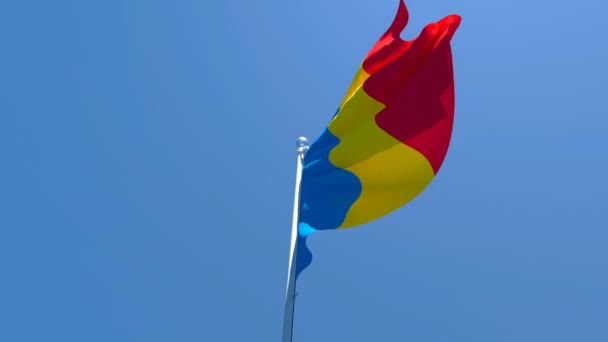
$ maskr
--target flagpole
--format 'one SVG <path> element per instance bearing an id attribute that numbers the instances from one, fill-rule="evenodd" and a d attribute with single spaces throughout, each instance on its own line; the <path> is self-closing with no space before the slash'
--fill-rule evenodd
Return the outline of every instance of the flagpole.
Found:
<path id="1" fill-rule="evenodd" d="M 295 301 L 295 295 L 296 281 L 295 277 L 296 273 L 297 241 L 300 201 L 300 192 L 304 161 L 304 157 L 309 147 L 308 140 L 304 137 L 297 138 L 297 162 L 294 201 L 289 258 L 287 284 L 283 328 L 283 335 L 282 342 L 292 342 Z"/>

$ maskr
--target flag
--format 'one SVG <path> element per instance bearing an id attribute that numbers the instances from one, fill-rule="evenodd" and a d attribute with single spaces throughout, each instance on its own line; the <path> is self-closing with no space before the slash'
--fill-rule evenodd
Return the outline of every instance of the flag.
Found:
<path id="1" fill-rule="evenodd" d="M 306 244 L 306 237 L 315 231 L 350 228 L 370 222 L 394 211 L 418 196 L 430 183 L 437 174 L 445 158 L 451 138 L 454 115 L 454 88 L 452 58 L 450 42 L 461 21 L 460 16 L 453 14 L 425 26 L 417 38 L 407 41 L 399 37 L 407 24 L 409 16 L 405 3 L 401 0 L 392 24 L 371 49 L 361 64 L 341 104 L 325 130 L 312 144 L 305 156 L 301 187 L 296 266 L 296 277 L 312 262 L 312 255 Z"/>

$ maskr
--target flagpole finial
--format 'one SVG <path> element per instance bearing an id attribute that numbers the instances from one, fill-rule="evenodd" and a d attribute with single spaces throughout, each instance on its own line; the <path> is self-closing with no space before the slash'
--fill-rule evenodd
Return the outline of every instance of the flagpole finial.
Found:
<path id="1" fill-rule="evenodd" d="M 296 139 L 297 151 L 300 154 L 304 154 L 309 148 L 309 143 L 306 137 L 300 137 Z"/>

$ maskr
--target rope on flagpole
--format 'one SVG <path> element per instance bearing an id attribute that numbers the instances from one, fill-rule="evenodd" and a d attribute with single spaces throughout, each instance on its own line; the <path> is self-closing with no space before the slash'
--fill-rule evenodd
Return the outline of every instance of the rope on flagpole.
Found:
<path id="1" fill-rule="evenodd" d="M 297 160 L 296 177 L 294 199 L 292 226 L 291 234 L 287 284 L 285 303 L 284 319 L 283 324 L 283 335 L 282 342 L 292 342 L 293 334 L 293 329 L 295 302 L 295 294 L 296 282 L 295 277 L 296 273 L 297 241 L 300 201 L 300 192 L 304 161 L 304 157 L 309 147 L 308 140 L 304 137 L 299 137 L 296 142 L 297 146 Z"/>

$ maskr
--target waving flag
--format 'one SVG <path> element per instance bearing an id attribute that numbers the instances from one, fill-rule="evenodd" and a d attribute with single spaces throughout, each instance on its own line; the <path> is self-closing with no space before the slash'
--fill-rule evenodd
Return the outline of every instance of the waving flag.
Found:
<path id="1" fill-rule="evenodd" d="M 311 145 L 304 159 L 298 230 L 298 248 L 296 260 L 296 277 L 312 262 L 312 255 L 306 246 L 306 237 L 315 231 L 349 228 L 364 224 L 379 218 L 401 207 L 419 195 L 435 177 L 445 158 L 451 138 L 454 114 L 454 84 L 450 41 L 460 23 L 460 15 L 450 15 L 425 27 L 417 38 L 409 41 L 399 38 L 408 21 L 408 12 L 404 3 L 400 0 L 398 11 L 392 25 L 373 47 L 363 61 L 339 108 L 323 134 Z"/>

